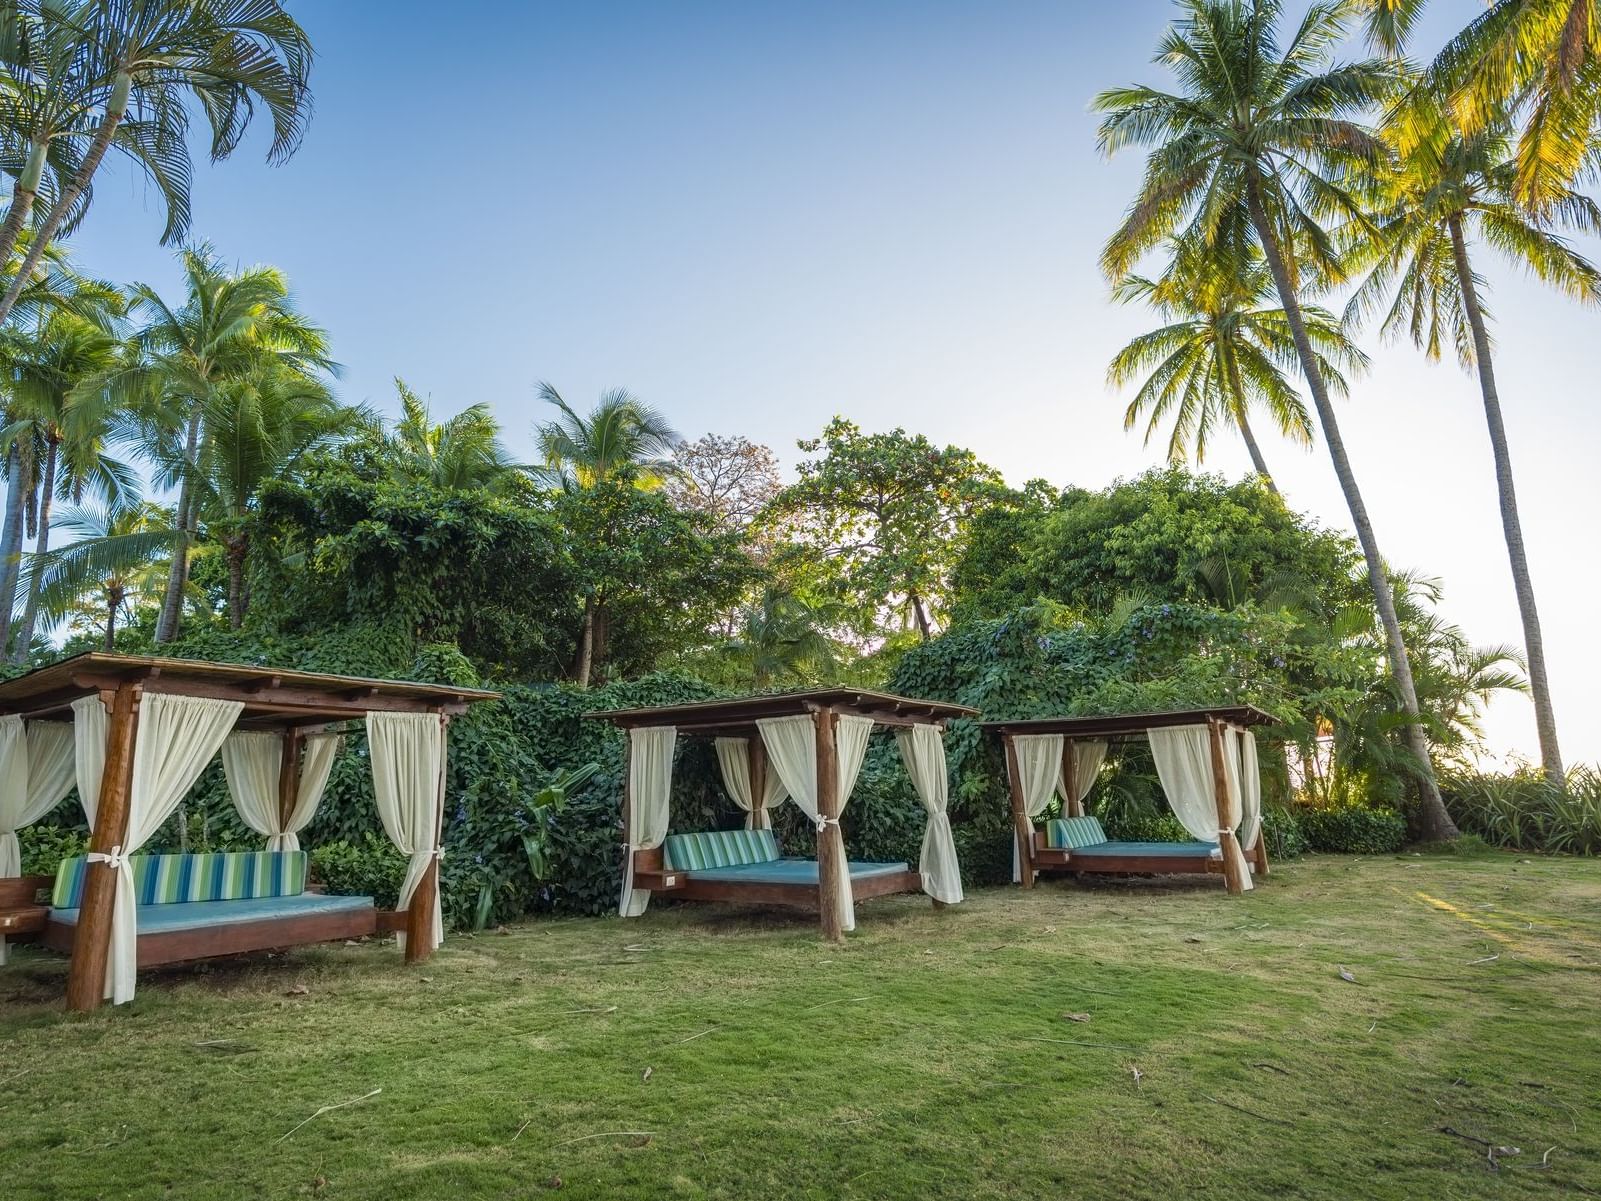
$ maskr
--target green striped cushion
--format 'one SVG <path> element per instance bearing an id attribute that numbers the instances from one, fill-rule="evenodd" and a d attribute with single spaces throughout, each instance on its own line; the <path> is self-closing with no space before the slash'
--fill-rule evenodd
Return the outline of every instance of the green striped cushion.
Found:
<path id="1" fill-rule="evenodd" d="M 1107 842 L 1107 837 L 1097 818 L 1090 816 L 1053 819 L 1047 822 L 1045 829 L 1047 846 L 1054 849 L 1071 849 L 1085 847 Z"/>
<path id="2" fill-rule="evenodd" d="M 769 862 L 779 859 L 778 846 L 771 830 L 741 830 L 735 830 L 669 835 L 664 842 L 666 867 L 670 870 L 692 870 Z"/>
<path id="3" fill-rule="evenodd" d="M 135 855 L 130 859 L 139 905 L 294 896 L 304 892 L 307 864 L 306 852 L 262 852 Z M 54 908 L 77 908 L 81 903 L 88 859 L 81 856 L 64 860 L 58 869 L 51 903 Z"/>

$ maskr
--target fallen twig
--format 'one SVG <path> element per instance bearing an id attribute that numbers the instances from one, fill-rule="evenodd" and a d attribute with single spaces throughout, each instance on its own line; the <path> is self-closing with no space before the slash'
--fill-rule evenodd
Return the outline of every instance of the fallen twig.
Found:
<path id="1" fill-rule="evenodd" d="M 874 998 L 870 996 L 862 996 L 835 1001 L 833 1000 L 823 1002 L 806 1008 L 799 1012 L 806 1013 L 838 1004 L 857 1003 L 867 1001 Z"/>
<path id="2" fill-rule="evenodd" d="M 1023 1041 L 1034 1041 L 1048 1043 L 1120 1050 L 1138 1050 L 1139 1048 L 1126 1044 L 1032 1036 L 1028 1036 Z"/>
<path id="3" fill-rule="evenodd" d="M 687 1037 L 669 1045 L 676 1046 L 703 1037 L 720 1029 L 720 1026 L 715 1026 Z"/>
<path id="4" fill-rule="evenodd" d="M 1488 956 L 1471 961 L 1468 961 L 1467 966 L 1471 966 L 1481 964 L 1493 962 L 1500 959 L 1501 955 L 1498 953 Z"/>
<path id="5" fill-rule="evenodd" d="M 655 1137 L 655 1132 L 643 1131 L 611 1131 L 609 1132 L 601 1132 L 563 1141 L 552 1145 L 552 1149 L 563 1147 L 585 1141 L 590 1141 L 595 1139 L 615 1137 L 636 1137 L 651 1138 Z"/>
<path id="6" fill-rule="evenodd" d="M 1280 1066 L 1266 1062 L 1257 1062 L 1250 1065 L 1259 1069 L 1268 1070 L 1283 1075 L 1288 1076 L 1293 1074 L 1286 1069 Z"/>
<path id="7" fill-rule="evenodd" d="M 562 1011 L 564 1015 L 599 1014 L 608 1014 L 617 1011 L 618 1007 L 617 1004 L 605 1007 L 581 1008 Z"/>
<path id="8" fill-rule="evenodd" d="M 532 1119 L 525 1120 L 515 1133 L 511 1141 L 516 1141 L 531 1123 Z"/>
<path id="9" fill-rule="evenodd" d="M 1204 1094 L 1200 1094 L 1206 1099 L 1215 1103 L 1234 1110 L 1258 1120 L 1285 1127 L 1295 1127 L 1292 1122 L 1266 1115 L 1234 1103 Z"/>
<path id="10" fill-rule="evenodd" d="M 371 1098 L 381 1093 L 383 1088 L 378 1087 L 363 1095 L 343 1102 L 323 1106 L 283 1135 L 277 1141 L 282 1142 L 298 1131 L 302 1127 L 315 1119 L 335 1110 L 354 1105 Z"/>

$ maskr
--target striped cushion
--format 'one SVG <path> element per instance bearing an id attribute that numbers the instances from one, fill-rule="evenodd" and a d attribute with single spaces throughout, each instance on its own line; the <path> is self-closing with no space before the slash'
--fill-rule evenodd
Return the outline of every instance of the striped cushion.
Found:
<path id="1" fill-rule="evenodd" d="M 297 896 L 304 892 L 307 864 L 306 852 L 263 852 L 156 855 L 135 855 L 130 858 L 138 902 L 142 905 Z M 55 909 L 76 908 L 81 904 L 88 859 L 81 856 L 63 860 L 58 870 L 51 903 Z"/>
<path id="2" fill-rule="evenodd" d="M 771 830 L 742 830 L 734 830 L 670 835 L 664 841 L 666 866 L 670 870 L 692 870 L 769 862 L 779 859 L 778 846 Z"/>
<path id="3" fill-rule="evenodd" d="M 1097 818 L 1090 816 L 1053 819 L 1047 822 L 1045 828 L 1047 847 L 1055 849 L 1075 849 L 1107 842 L 1107 837 Z"/>

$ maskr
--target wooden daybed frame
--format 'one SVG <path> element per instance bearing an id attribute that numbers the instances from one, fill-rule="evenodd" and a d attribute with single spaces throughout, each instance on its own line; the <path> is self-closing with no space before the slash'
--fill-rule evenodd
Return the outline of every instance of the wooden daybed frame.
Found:
<path id="1" fill-rule="evenodd" d="M 836 942 L 844 938 L 836 913 L 838 883 L 833 864 L 845 854 L 838 816 L 835 726 L 839 714 L 870 717 L 878 726 L 899 727 L 927 724 L 942 728 L 950 719 L 977 716 L 973 708 L 856 689 L 830 688 L 652 708 L 595 712 L 586 716 L 612 722 L 624 730 L 671 725 L 682 735 L 747 738 L 752 792 L 759 808 L 769 765 L 757 722 L 762 719 L 810 714 L 816 723 L 818 809 L 821 817 L 835 819 L 817 836 L 818 885 L 756 881 L 696 880 L 693 872 L 665 869 L 663 848 L 634 851 L 634 886 L 677 899 L 816 909 L 824 937 Z M 923 889 L 921 872 L 909 869 L 851 880 L 853 901 Z M 628 844 L 628 777 L 624 772 L 623 843 Z"/>
<path id="2" fill-rule="evenodd" d="M 1022 888 L 1033 888 L 1037 875 L 1049 872 L 1119 874 L 1221 874 L 1230 893 L 1243 892 L 1244 882 L 1234 878 L 1225 859 L 1212 853 L 1178 854 L 1076 855 L 1071 849 L 1048 847 L 1045 832 L 1035 828 L 1025 812 L 1013 738 L 1022 734 L 1061 734 L 1064 738 L 1064 756 L 1071 765 L 1076 740 L 1129 741 L 1144 738 L 1149 729 L 1207 724 L 1220 819 L 1227 805 L 1223 772 L 1224 732 L 1229 726 L 1246 727 L 1275 724 L 1278 718 L 1254 706 L 1244 705 L 1155 713 L 992 721 L 982 723 L 982 729 L 1001 738 L 1006 756 L 1010 800 L 1019 855 Z M 1254 846 L 1244 850 L 1251 874 L 1265 876 L 1270 872 L 1263 835 L 1259 828 Z"/>
<path id="3" fill-rule="evenodd" d="M 437 713 L 442 723 L 475 703 L 500 696 L 488 690 L 321 674 L 274 668 L 90 651 L 0 683 L 0 714 L 72 722 L 72 701 L 98 695 L 109 713 L 105 765 L 89 850 L 106 854 L 121 845 L 126 834 L 139 702 L 146 693 L 167 693 L 239 701 L 244 705 L 234 729 L 276 732 L 284 735 L 279 804 L 286 823 L 294 804 L 304 737 L 373 712 Z M 367 909 L 283 916 L 138 935 L 137 961 L 141 967 L 393 932 L 407 932 L 406 963 L 420 962 L 431 954 L 437 857 L 404 912 Z M 58 921 L 33 898 L 52 883 L 48 876 L 0 880 L 0 935 L 34 939 L 71 957 L 67 988 L 68 1010 L 91 1010 L 102 1004 L 109 953 L 116 871 L 103 862 L 88 864 L 77 923 Z M 443 796 L 435 813 L 435 838 L 443 825 Z"/>

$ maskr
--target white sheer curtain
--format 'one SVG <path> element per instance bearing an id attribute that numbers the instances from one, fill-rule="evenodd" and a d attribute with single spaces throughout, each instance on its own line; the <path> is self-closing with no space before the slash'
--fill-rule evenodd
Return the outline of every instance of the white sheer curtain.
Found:
<path id="1" fill-rule="evenodd" d="M 13 715 L 0 718 L 0 878 L 21 876 L 21 854 L 17 833 L 55 808 L 71 789 L 73 780 L 73 735 L 71 726 L 61 722 L 37 722 L 24 724 L 23 719 Z"/>
<path id="2" fill-rule="evenodd" d="M 1236 833 L 1242 817 L 1237 766 L 1226 745 L 1224 757 L 1227 806 L 1224 821 L 1219 820 L 1211 755 L 1209 726 L 1203 724 L 1147 730 L 1158 774 L 1168 803 L 1184 828 L 1197 840 L 1219 843 L 1222 855 L 1234 864 L 1246 890 L 1254 887 Z"/>
<path id="3" fill-rule="evenodd" d="M 1235 727 L 1230 731 L 1233 745 L 1229 749 L 1234 752 L 1236 745 L 1239 765 L 1239 789 L 1242 809 L 1241 846 L 1247 851 L 1253 849 L 1261 832 L 1261 782 L 1257 743 L 1254 733 L 1247 728 Z"/>
<path id="4" fill-rule="evenodd" d="M 628 751 L 627 835 L 619 913 L 625 917 L 640 917 L 647 909 L 651 894 L 649 890 L 634 888 L 634 856 L 636 851 L 660 847 L 669 830 L 671 789 L 676 741 L 676 726 L 658 726 L 628 730 Z"/>
<path id="5" fill-rule="evenodd" d="M 382 824 L 393 844 L 410 859 L 398 898 L 398 909 L 407 910 L 430 865 L 438 858 L 446 739 L 443 719 L 436 713 L 367 712 L 366 718 L 376 803 Z M 433 877 L 433 927 L 430 933 L 430 949 L 435 948 L 444 940 L 437 871 Z M 396 942 L 405 949 L 407 933 L 399 931 Z"/>
<path id="6" fill-rule="evenodd" d="M 938 901 L 952 905 L 963 900 L 959 865 L 948 815 L 948 771 L 941 732 L 935 726 L 919 724 L 896 731 L 897 742 L 904 764 L 927 814 L 919 861 L 924 891 Z"/>
<path id="7" fill-rule="evenodd" d="M 1060 780 L 1065 738 L 1060 734 L 1015 735 L 1011 741 L 1024 813 L 1031 824 L 1047 807 Z M 1018 843 L 1014 831 L 1013 846 L 1013 883 L 1021 882 L 1021 861 Z"/>
<path id="8" fill-rule="evenodd" d="M 746 812 L 746 829 L 771 829 L 770 810 L 784 801 L 787 795 L 782 780 L 776 771 L 768 770 L 765 774 L 763 794 L 760 806 L 756 805 L 750 773 L 749 740 L 744 738 L 721 738 L 714 739 L 725 789 L 738 806 Z"/>
<path id="9" fill-rule="evenodd" d="M 279 807 L 285 735 L 269 732 L 239 731 L 231 734 L 223 744 L 222 758 L 230 794 L 241 817 L 251 829 L 267 838 L 267 851 L 299 851 L 298 832 L 310 822 L 320 802 L 340 743 L 338 735 L 314 734 L 303 739 L 295 803 L 286 822 Z"/>
<path id="10" fill-rule="evenodd" d="M 90 852 L 88 861 L 106 863 L 117 871 L 106 994 L 117 1004 L 123 1004 L 134 996 L 137 961 L 137 897 L 129 858 L 160 828 L 214 756 L 243 708 L 242 702 L 148 692 L 141 698 L 133 759 L 127 830 L 121 843 L 108 853 Z"/>
<path id="11" fill-rule="evenodd" d="M 828 836 L 827 826 L 834 825 L 838 846 L 836 860 L 839 882 L 839 923 L 842 930 L 854 930 L 854 899 L 838 818 L 821 818 L 818 809 L 816 736 L 815 716 L 807 714 L 788 717 L 760 719 L 758 726 L 773 770 L 778 774 L 788 794 L 817 827 L 820 836 Z M 835 731 L 838 808 L 842 815 L 860 771 L 873 727 L 872 719 L 855 715 L 836 715 Z"/>
<path id="12" fill-rule="evenodd" d="M 72 703 L 74 714 L 75 780 L 81 804 L 92 832 L 94 826 L 103 774 L 110 717 L 98 695 L 78 699 Z"/>
<path id="13" fill-rule="evenodd" d="M 17 833 L 56 807 L 72 787 L 73 748 L 71 726 L 58 722 L 37 722 L 24 725 L 20 716 L 0 717 L 0 878 L 21 876 L 21 852 Z M 0 936 L 0 964 L 7 962 L 7 941 Z"/>
<path id="14" fill-rule="evenodd" d="M 1068 755 L 1064 746 L 1060 779 L 1058 787 L 1064 801 L 1064 813 L 1068 816 L 1083 816 L 1083 801 L 1093 786 L 1107 753 L 1108 745 L 1105 740 L 1074 740 L 1070 744 L 1073 753 Z M 1071 780 L 1069 776 L 1069 758 L 1072 762 Z"/>

